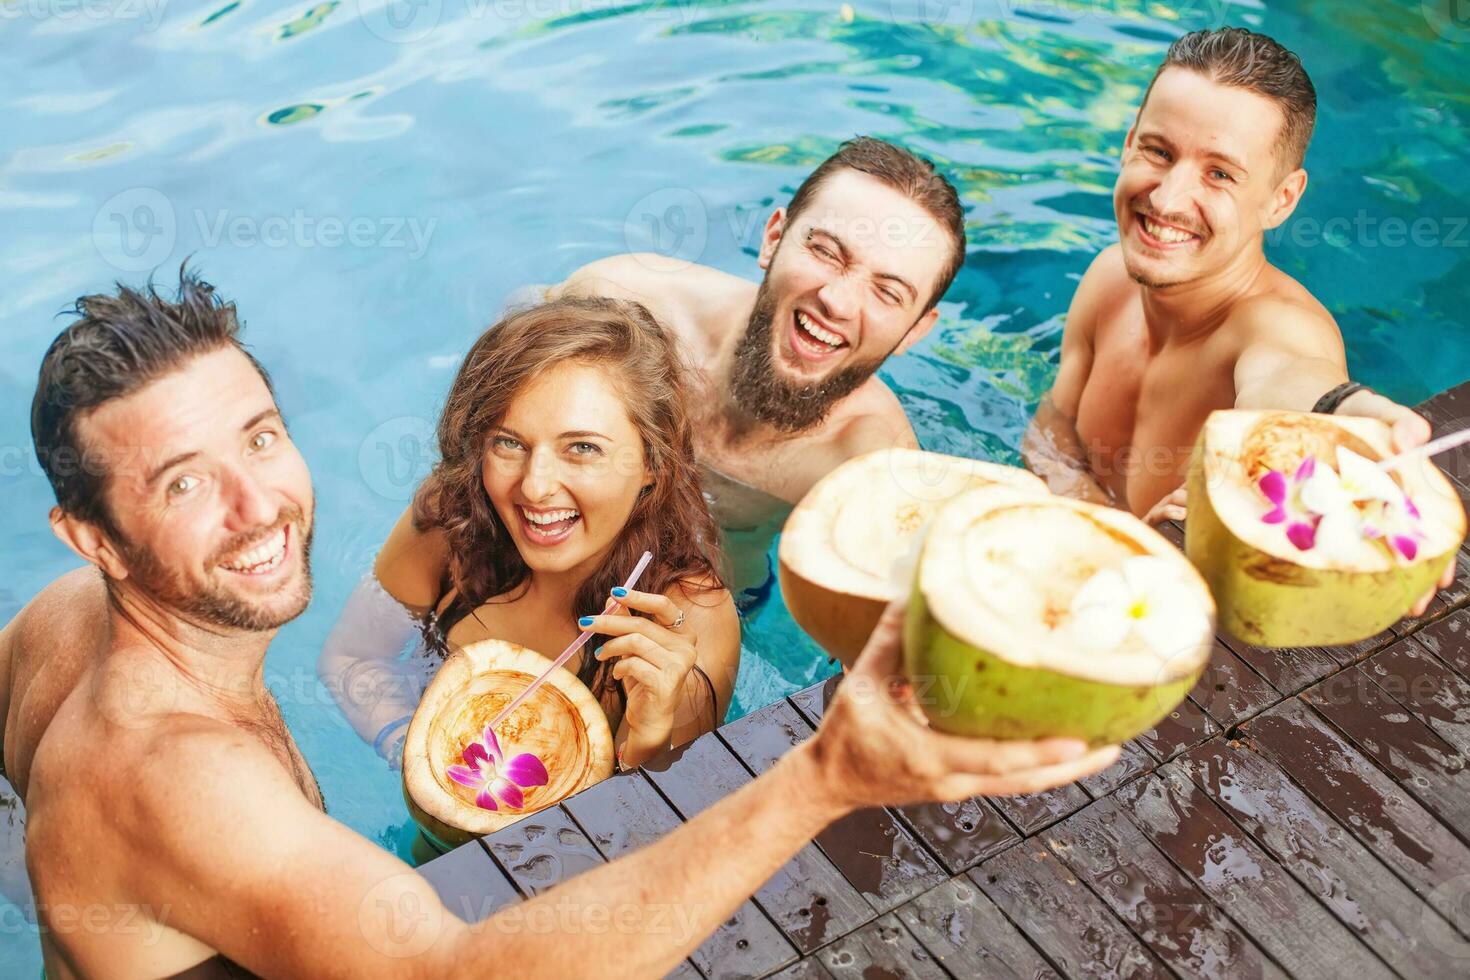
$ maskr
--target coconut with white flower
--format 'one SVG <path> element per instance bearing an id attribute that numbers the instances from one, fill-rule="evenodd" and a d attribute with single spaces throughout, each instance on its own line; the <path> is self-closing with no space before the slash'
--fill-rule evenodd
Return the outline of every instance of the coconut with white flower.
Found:
<path id="1" fill-rule="evenodd" d="M 441 851 L 500 828 L 547 807 L 611 775 L 615 759 L 612 737 L 605 713 L 585 685 L 566 668 L 559 668 L 522 704 L 491 731 L 488 723 L 551 664 L 548 657 L 512 643 L 491 639 L 473 642 L 451 653 L 428 686 L 410 724 L 404 743 L 403 772 L 404 796 L 412 817 Z"/>
<path id="2" fill-rule="evenodd" d="M 1409 612 L 1434 586 L 1466 537 L 1466 514 L 1448 479 L 1426 459 L 1387 471 L 1377 464 L 1392 455 L 1391 429 L 1378 420 L 1305 413 L 1231 410 L 1215 412 L 1205 421 L 1189 469 L 1185 551 L 1207 580 L 1218 603 L 1222 628 L 1240 639 L 1266 648 L 1348 644 L 1376 635 Z"/>
<path id="3" fill-rule="evenodd" d="M 1014 467 L 910 449 L 873 451 L 843 463 L 817 482 L 787 518 L 778 549 L 781 595 L 794 621 L 821 646 L 848 667 L 855 661 L 889 601 L 906 594 L 911 578 L 910 554 L 915 538 L 941 504 L 970 489 L 997 484 L 1040 495 L 1048 493 L 1045 484 L 1033 474 Z"/>
<path id="4" fill-rule="evenodd" d="M 1172 543 L 1129 513 L 1084 502 L 990 486 L 956 496 L 938 510 L 922 544 L 905 627 L 904 657 L 914 697 L 937 729 L 959 734 L 1000 738 L 1076 737 L 1098 746 L 1124 741 L 1154 726 L 1186 697 L 1208 663 L 1212 647 L 1214 605 L 1203 579 Z"/>

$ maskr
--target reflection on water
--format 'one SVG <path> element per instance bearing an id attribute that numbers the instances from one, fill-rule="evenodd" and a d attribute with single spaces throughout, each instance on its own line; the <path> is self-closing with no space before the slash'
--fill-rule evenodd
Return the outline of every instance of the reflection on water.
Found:
<path id="1" fill-rule="evenodd" d="M 12 560 L 3 589 L 19 603 L 72 563 L 44 526 L 51 495 L 30 456 L 26 413 L 36 366 L 63 309 L 78 293 L 174 266 L 187 255 L 238 304 L 256 352 L 271 369 L 320 494 L 316 603 L 274 645 L 266 668 L 336 816 L 390 848 L 406 839 L 399 787 L 336 715 L 312 668 L 323 636 L 429 460 L 401 437 L 427 432 L 460 356 L 515 286 L 554 280 L 607 253 L 659 247 L 752 279 L 761 223 L 814 165 L 854 132 L 900 141 L 935 159 L 960 185 L 972 248 L 930 339 L 885 369 L 927 449 L 1013 461 L 1025 418 L 1051 380 L 1069 294 L 1092 255 L 1114 238 L 1110 195 L 1117 152 L 1140 95 L 1169 39 L 1186 30 L 1230 22 L 1272 32 L 1303 55 L 1323 102 L 1304 205 L 1271 246 L 1274 259 L 1314 290 L 1343 324 L 1355 376 L 1397 398 L 1415 401 L 1470 375 L 1461 314 L 1469 271 L 1465 62 L 1470 42 L 1436 35 L 1417 4 L 1154 2 L 1146 0 L 867 0 L 843 9 L 829 0 L 665 0 L 447 0 L 438 4 L 241 1 L 126 5 L 137 16 L 84 14 L 105 5 L 6 4 L 11 67 L 0 134 L 0 276 L 0 483 L 10 504 L 0 516 L 0 538 Z M 766 702 L 829 671 L 775 597 L 749 618 L 737 711 Z M 1418 242 L 1393 244 L 1388 221 L 1430 220 Z M 34 966 L 32 937 L 0 939 L 0 952 Z"/>

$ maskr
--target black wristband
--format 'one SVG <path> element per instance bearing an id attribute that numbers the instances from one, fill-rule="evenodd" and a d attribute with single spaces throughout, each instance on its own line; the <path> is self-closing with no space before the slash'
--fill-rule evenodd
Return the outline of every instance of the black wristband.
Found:
<path id="1" fill-rule="evenodd" d="M 1334 414 L 1343 401 L 1357 392 L 1369 390 L 1365 385 L 1355 382 L 1349 381 L 1335 387 L 1322 396 L 1313 407 L 1312 412 L 1323 414 Z"/>

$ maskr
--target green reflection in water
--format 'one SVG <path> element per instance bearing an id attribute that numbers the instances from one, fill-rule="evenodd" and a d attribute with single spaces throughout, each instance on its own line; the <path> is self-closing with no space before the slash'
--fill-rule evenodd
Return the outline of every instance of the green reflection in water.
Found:
<path id="1" fill-rule="evenodd" d="M 320 26 L 331 13 L 339 6 L 339 0 L 329 0 L 310 8 L 294 19 L 282 25 L 277 34 L 277 40 L 284 41 L 301 35 Z"/>

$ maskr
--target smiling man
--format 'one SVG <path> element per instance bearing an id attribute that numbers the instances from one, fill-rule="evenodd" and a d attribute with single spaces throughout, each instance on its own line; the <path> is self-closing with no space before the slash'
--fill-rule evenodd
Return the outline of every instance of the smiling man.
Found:
<path id="1" fill-rule="evenodd" d="M 1315 123 L 1316 93 L 1298 58 L 1270 38 L 1241 29 L 1189 33 L 1172 44 L 1126 137 L 1113 199 L 1120 240 L 1096 257 L 1078 287 L 1066 319 L 1059 373 L 1023 441 L 1027 464 L 1061 494 L 1115 504 L 1153 521 L 1185 517 L 1183 483 L 1190 450 L 1208 413 L 1224 408 L 1312 410 L 1377 417 L 1393 426 L 1395 444 L 1404 449 L 1427 441 L 1430 426 L 1413 412 L 1348 380 L 1343 341 L 1332 315 L 1304 286 L 1270 264 L 1264 253 L 1264 234 L 1290 218 L 1308 184 L 1303 162 Z"/>
<path id="2" fill-rule="evenodd" d="M 546 295 L 602 295 L 639 301 L 675 334 L 692 371 L 697 448 L 713 513 L 726 532 L 726 549 L 748 600 L 770 585 L 764 553 L 780 520 L 816 481 L 846 459 L 880 448 L 917 446 L 915 435 L 895 394 L 874 374 L 888 357 L 909 350 L 934 327 L 938 303 L 965 259 L 964 214 L 954 187 L 926 161 L 897 146 L 862 136 L 844 144 L 803 181 L 787 207 L 775 209 L 766 223 L 757 262 L 766 274 L 759 284 L 702 265 L 672 270 L 663 256 L 621 255 L 587 264 Z"/>
<path id="3" fill-rule="evenodd" d="M 825 825 L 859 807 L 1039 791 L 1078 779 L 1111 763 L 1119 751 L 1060 739 L 1001 743 L 931 732 L 900 675 L 902 606 L 895 604 L 829 707 L 818 732 L 760 776 L 665 838 L 472 926 L 446 911 L 427 881 L 390 853 L 325 815 L 321 793 L 264 682 L 263 659 L 276 630 L 308 605 L 314 501 L 307 467 L 289 436 L 265 373 L 240 344 L 235 309 L 186 275 L 175 303 L 150 290 L 87 296 L 43 360 L 31 416 L 37 454 L 57 496 L 51 527 L 88 565 L 49 585 L 0 631 L 0 739 L 5 773 L 27 805 L 27 856 L 47 977 L 437 977 L 489 974 L 536 977 L 666 974 Z M 525 924 L 554 916 L 559 933 L 539 936 Z"/>

